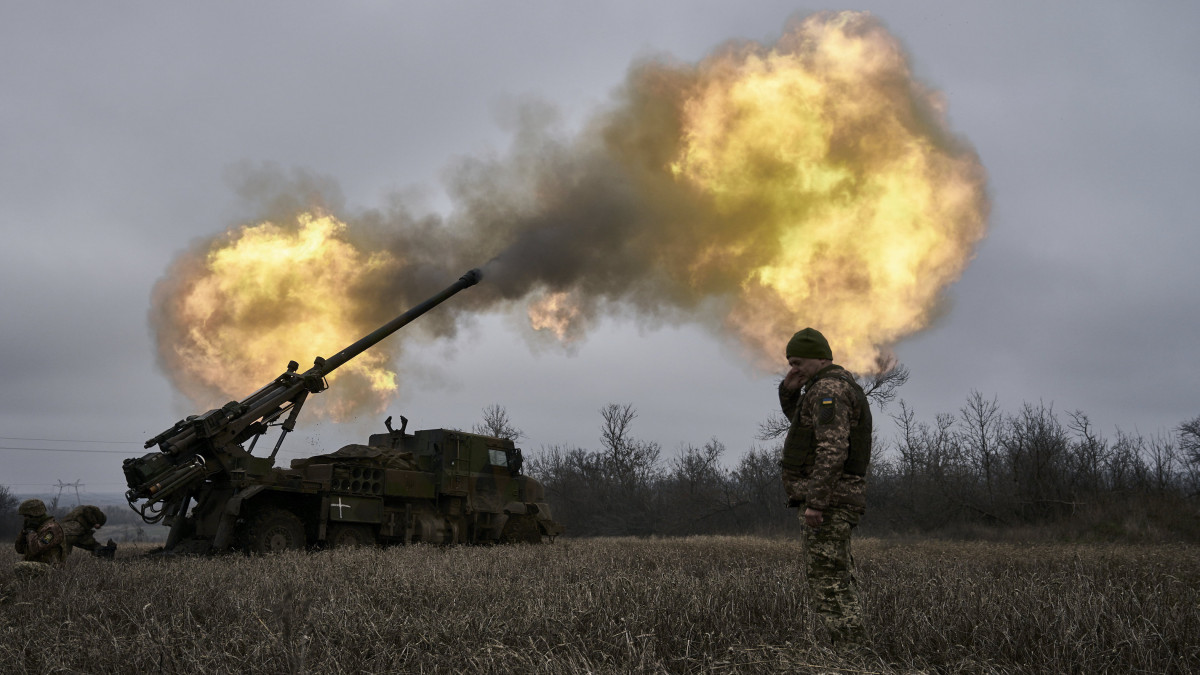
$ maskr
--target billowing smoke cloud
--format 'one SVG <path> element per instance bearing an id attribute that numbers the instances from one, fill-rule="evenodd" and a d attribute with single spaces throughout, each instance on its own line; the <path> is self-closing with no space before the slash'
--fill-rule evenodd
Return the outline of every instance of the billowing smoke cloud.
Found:
<path id="1" fill-rule="evenodd" d="M 152 318 L 159 340 L 161 362 L 181 390 L 200 401 L 243 396 L 279 371 L 281 360 L 331 354 L 412 304 L 446 286 L 465 270 L 484 263 L 485 282 L 414 325 L 423 334 L 452 335 L 463 312 L 521 311 L 534 329 L 565 343 L 582 338 L 598 316 L 625 311 L 650 320 L 700 323 L 742 344 L 751 363 L 774 364 L 793 331 L 810 324 L 828 335 L 838 361 L 858 372 L 872 371 L 894 342 L 927 326 L 940 308 L 945 288 L 961 275 L 986 229 L 986 175 L 972 147 L 949 130 L 939 95 L 916 80 L 897 40 L 868 13 L 820 13 L 793 23 L 777 44 L 728 43 L 696 65 L 649 60 L 635 64 L 611 103 L 572 135 L 554 131 L 553 112 L 533 104 L 526 106 L 507 157 L 461 160 L 447 174 L 455 210 L 444 216 L 417 216 L 399 198 L 391 209 L 346 217 L 335 187 L 312 177 L 264 171 L 245 176 L 244 191 L 262 199 L 257 219 L 181 256 L 156 290 Z M 331 409 L 344 411 L 364 401 L 380 407 L 395 386 L 389 366 L 403 342 L 394 338 L 340 375 Z"/>

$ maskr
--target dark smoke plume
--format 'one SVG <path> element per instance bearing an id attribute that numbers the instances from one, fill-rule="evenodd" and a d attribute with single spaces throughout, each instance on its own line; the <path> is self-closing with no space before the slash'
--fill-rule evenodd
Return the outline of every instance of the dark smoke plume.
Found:
<path id="1" fill-rule="evenodd" d="M 987 225 L 986 174 L 970 146 L 948 130 L 937 94 L 914 79 L 900 44 L 870 14 L 824 13 L 795 22 L 776 45 L 728 43 L 696 65 L 650 59 L 634 64 L 610 102 L 574 134 L 555 131 L 553 111 L 532 101 L 523 107 L 511 147 L 502 159 L 461 159 L 446 174 L 454 209 L 446 215 L 417 215 L 399 198 L 388 208 L 348 217 L 333 181 L 270 167 L 242 171 L 239 190 L 256 203 L 254 222 L 270 221 L 286 230 L 301 212 L 331 213 L 349 225 L 338 237 L 364 253 L 387 252 L 394 261 L 344 287 L 355 325 L 365 332 L 447 285 L 465 270 L 482 264 L 486 281 L 413 326 L 424 335 L 453 336 L 463 313 L 497 310 L 542 313 L 560 340 L 578 339 L 599 316 L 624 311 L 647 321 L 698 322 L 740 342 L 754 361 L 769 362 L 798 326 L 821 325 L 850 366 L 867 369 L 891 343 L 926 326 L 938 309 L 943 289 L 961 275 Z M 230 235 L 200 244 L 180 258 L 156 291 L 153 318 L 163 365 L 185 393 L 225 388 L 216 376 L 201 384 L 180 356 L 197 328 L 180 318 L 180 298 L 195 286 L 214 250 L 230 242 Z M 246 313 L 241 320 L 278 321 L 266 310 Z M 389 360 L 402 341 L 387 345 Z"/>

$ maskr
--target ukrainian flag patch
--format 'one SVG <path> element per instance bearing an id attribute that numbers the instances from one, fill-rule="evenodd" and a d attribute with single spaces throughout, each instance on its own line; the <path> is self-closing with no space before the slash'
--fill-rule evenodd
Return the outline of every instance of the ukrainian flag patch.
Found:
<path id="1" fill-rule="evenodd" d="M 828 425 L 835 421 L 835 406 L 833 397 L 823 397 L 820 401 L 817 416 L 817 425 Z"/>

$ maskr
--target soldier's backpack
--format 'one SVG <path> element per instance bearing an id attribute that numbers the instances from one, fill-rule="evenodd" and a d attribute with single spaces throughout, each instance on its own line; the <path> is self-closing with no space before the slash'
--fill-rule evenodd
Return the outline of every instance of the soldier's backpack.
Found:
<path id="1" fill-rule="evenodd" d="M 65 536 L 62 528 L 55 520 L 49 520 L 36 530 L 29 532 L 26 536 L 26 555 L 35 556 L 45 551 L 64 544 Z"/>

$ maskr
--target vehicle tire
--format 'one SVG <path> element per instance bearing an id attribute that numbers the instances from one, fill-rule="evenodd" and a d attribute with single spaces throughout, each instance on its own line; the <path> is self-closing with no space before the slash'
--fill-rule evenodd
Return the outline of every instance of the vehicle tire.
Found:
<path id="1" fill-rule="evenodd" d="M 296 515 L 289 511 L 280 508 L 268 507 L 253 515 L 245 531 L 243 544 L 246 551 L 253 554 L 263 554 L 281 551 L 303 549 L 306 543 L 304 523 Z"/>
<path id="2" fill-rule="evenodd" d="M 366 547 L 375 545 L 375 535 L 368 526 L 360 524 L 331 524 L 328 528 L 325 540 L 326 547 L 332 549 Z"/>
<path id="3" fill-rule="evenodd" d="M 501 535 L 500 543 L 542 543 L 541 532 L 535 515 L 511 515 L 506 522 Z"/>

